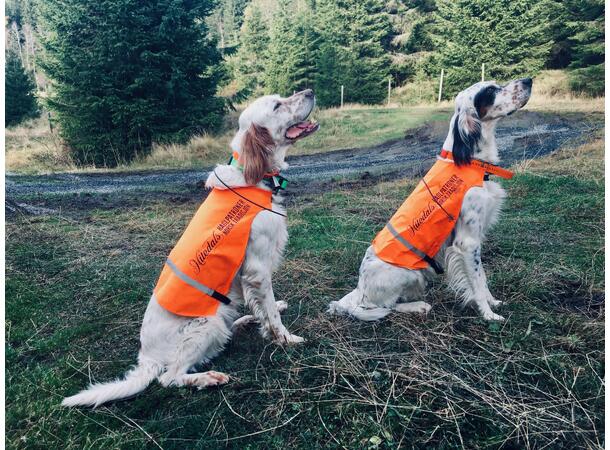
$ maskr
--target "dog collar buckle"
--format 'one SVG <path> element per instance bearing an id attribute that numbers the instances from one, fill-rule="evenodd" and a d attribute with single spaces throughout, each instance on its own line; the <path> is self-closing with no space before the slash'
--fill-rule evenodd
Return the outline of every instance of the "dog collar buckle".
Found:
<path id="1" fill-rule="evenodd" d="M 281 190 L 285 190 L 288 184 L 288 180 L 280 175 L 276 175 L 271 176 L 267 177 L 267 175 L 263 180 L 268 187 L 272 190 L 273 194 L 277 194 Z"/>
<path id="2" fill-rule="evenodd" d="M 271 189 L 273 194 L 277 194 L 281 190 L 285 190 L 288 184 L 288 180 L 279 174 L 279 172 L 273 172 L 271 173 L 266 173 L 263 178 L 265 185 Z M 243 170 L 243 166 L 239 163 L 237 151 L 233 153 L 229 160 L 228 165 L 235 167 L 241 171 Z"/>

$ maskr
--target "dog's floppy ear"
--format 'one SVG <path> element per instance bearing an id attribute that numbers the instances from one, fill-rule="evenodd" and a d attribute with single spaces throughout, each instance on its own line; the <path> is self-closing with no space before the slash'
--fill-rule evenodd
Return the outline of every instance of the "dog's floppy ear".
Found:
<path id="1" fill-rule="evenodd" d="M 270 157 L 273 151 L 274 142 L 269 132 L 266 128 L 252 124 L 243 137 L 241 157 L 242 163 L 244 167 L 244 177 L 247 183 L 254 185 L 261 181 L 265 173 L 270 171 Z"/>
<path id="2" fill-rule="evenodd" d="M 481 123 L 475 108 L 468 108 L 458 112 L 453 125 L 453 136 L 454 140 L 452 152 L 454 161 L 458 166 L 465 165 L 470 163 L 474 152 L 481 136 Z"/>

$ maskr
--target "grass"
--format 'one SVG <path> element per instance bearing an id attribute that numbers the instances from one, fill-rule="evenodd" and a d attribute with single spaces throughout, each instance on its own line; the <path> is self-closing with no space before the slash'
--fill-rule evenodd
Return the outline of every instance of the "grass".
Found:
<path id="1" fill-rule="evenodd" d="M 371 239 L 415 184 L 410 179 L 293 198 L 289 203 L 290 240 L 285 261 L 274 280 L 276 296 L 290 303 L 283 319 L 290 330 L 309 339 L 302 347 L 281 348 L 263 341 L 254 329 L 242 330 L 210 367 L 230 373 L 234 379 L 225 387 L 203 391 L 164 389 L 155 384 L 137 398 L 92 410 L 68 410 L 58 407 L 61 398 L 82 388 L 92 379 L 106 381 L 122 373 L 135 361 L 139 327 L 150 290 L 167 253 L 196 208 L 194 200 L 180 205 L 143 196 L 119 209 L 66 209 L 62 214 L 14 218 L 7 223 L 6 346 L 6 447 L 11 448 L 157 448 L 304 448 L 601 448 L 604 441 L 604 296 L 603 141 L 599 140 L 518 166 L 515 179 L 503 183 L 510 194 L 502 219 L 490 235 L 483 254 L 492 292 L 507 303 L 502 309 L 506 323 L 486 323 L 470 310 L 460 310 L 452 294 L 436 282 L 427 296 L 434 307 L 428 318 L 395 314 L 378 323 L 364 324 L 323 314 L 329 301 L 344 295 L 356 282 L 359 262 Z"/>

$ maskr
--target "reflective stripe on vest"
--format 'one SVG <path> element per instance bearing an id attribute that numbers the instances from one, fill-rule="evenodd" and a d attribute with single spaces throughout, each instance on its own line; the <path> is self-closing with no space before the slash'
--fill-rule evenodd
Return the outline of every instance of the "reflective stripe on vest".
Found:
<path id="1" fill-rule="evenodd" d="M 161 306 L 174 314 L 192 317 L 208 316 L 215 315 L 221 302 L 230 303 L 228 295 L 234 278 L 241 266 L 244 258 L 253 220 L 263 208 L 271 208 L 272 192 L 255 187 L 235 188 L 246 200 L 230 190 L 213 189 L 198 210 L 167 259 L 154 291 L 156 299 Z M 248 200 L 261 206 L 256 206 Z"/>
<path id="2" fill-rule="evenodd" d="M 484 176 L 487 172 L 506 177 L 513 172 L 474 159 L 472 164 L 458 166 L 453 162 L 451 152 L 444 151 L 441 155 L 444 159 L 439 159 L 432 167 L 372 242 L 373 249 L 379 258 L 391 264 L 410 269 L 425 269 L 431 265 L 438 273 L 443 271 L 433 259 L 451 233 L 459 216 L 464 197 L 470 188 L 483 185 Z"/>

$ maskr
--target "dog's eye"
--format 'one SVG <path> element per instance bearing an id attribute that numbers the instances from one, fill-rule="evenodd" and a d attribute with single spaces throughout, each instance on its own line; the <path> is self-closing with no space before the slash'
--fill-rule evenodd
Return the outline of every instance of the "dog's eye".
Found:
<path id="1" fill-rule="evenodd" d="M 273 110 L 276 111 L 281 105 L 280 101 L 279 103 L 278 101 L 274 106 Z"/>

